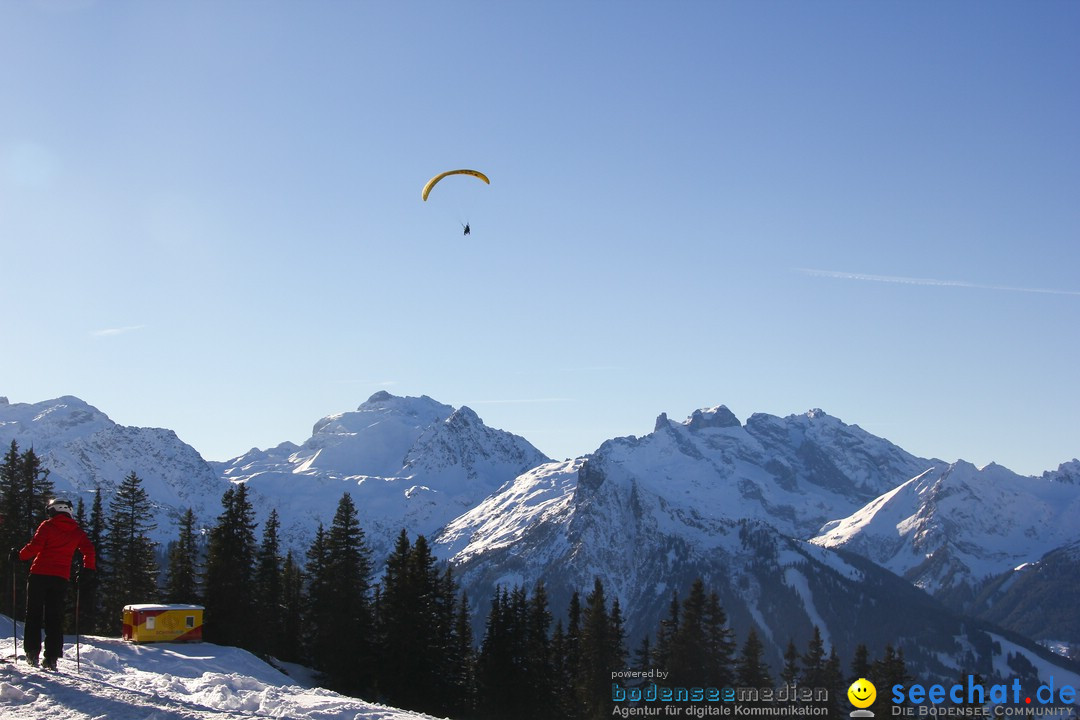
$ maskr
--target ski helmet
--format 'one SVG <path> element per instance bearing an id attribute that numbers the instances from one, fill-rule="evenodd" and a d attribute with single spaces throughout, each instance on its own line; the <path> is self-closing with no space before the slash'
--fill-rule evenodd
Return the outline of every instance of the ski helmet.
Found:
<path id="1" fill-rule="evenodd" d="M 61 498 L 53 498 L 48 504 L 46 510 L 49 516 L 52 517 L 59 513 L 66 513 L 69 517 L 73 515 L 73 508 L 71 503 L 69 500 Z"/>

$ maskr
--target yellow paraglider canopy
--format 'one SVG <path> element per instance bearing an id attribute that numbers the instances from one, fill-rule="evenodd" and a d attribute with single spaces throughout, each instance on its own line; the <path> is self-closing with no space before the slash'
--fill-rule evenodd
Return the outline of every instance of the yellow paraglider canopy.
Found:
<path id="1" fill-rule="evenodd" d="M 459 169 L 444 172 L 437 175 L 427 182 L 422 191 L 422 199 L 426 201 L 430 192 L 435 185 L 445 177 L 458 174 L 470 175 L 479 179 L 487 184 L 491 184 L 486 175 L 478 171 L 469 169 Z"/>

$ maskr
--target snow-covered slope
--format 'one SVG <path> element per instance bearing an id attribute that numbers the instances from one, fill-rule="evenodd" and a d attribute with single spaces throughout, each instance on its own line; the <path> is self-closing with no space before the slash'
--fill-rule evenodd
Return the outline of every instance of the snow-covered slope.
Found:
<path id="1" fill-rule="evenodd" d="M 101 411 L 76 397 L 66 396 L 33 404 L 8 402 L 6 398 L 0 398 L 0 446 L 5 453 L 14 441 L 22 453 L 32 448 L 41 460 L 57 492 L 84 499 L 88 512 L 96 488 L 100 487 L 105 505 L 121 481 L 132 472 L 137 473 L 157 511 L 160 539 L 176 537 L 171 524 L 190 506 L 203 516 L 210 502 L 220 507 L 220 498 L 228 486 L 192 447 L 181 441 L 172 430 L 120 426 Z"/>
<path id="2" fill-rule="evenodd" d="M 1058 472 L 1040 477 L 1025 477 L 993 464 L 980 469 L 964 461 L 928 470 L 845 517 L 830 524 L 811 542 L 827 547 L 843 548 L 865 556 L 930 592 L 964 604 L 979 585 L 988 578 L 1042 557 L 1051 550 L 1080 540 L 1080 484 L 1068 480 L 1073 465 L 1063 465 Z"/>
<path id="3" fill-rule="evenodd" d="M 319 522 L 328 525 L 344 492 L 350 493 L 378 564 L 384 559 L 401 529 L 429 536 L 452 519 L 479 504 L 484 498 L 522 473 L 549 460 L 522 437 L 487 427 L 472 409 L 447 406 L 427 397 L 397 397 L 380 391 L 353 411 L 327 416 L 314 425 L 312 437 L 301 445 L 284 444 L 266 451 L 254 450 L 230 462 L 211 464 L 229 481 L 246 483 L 254 503 L 263 514 L 276 507 L 282 520 L 282 536 L 288 545 L 306 550 Z"/>
<path id="4" fill-rule="evenodd" d="M 0 663 L 0 716 L 7 720 L 90 720 L 100 718 L 115 720 L 220 720 L 247 718 L 288 718 L 294 720 L 421 720 L 430 716 L 377 705 L 316 687 L 299 667 L 290 669 L 294 676 L 287 675 L 244 650 L 205 643 L 189 644 L 166 643 L 138 645 L 113 638 L 82 636 L 78 659 L 73 637 L 68 637 L 64 655 L 58 663 L 59 673 L 31 668 L 22 661 Z M 0 616 L 0 646 L 10 658 L 12 647 L 12 623 L 9 617 Z M 18 624 L 18 638 L 22 637 L 22 624 Z"/>

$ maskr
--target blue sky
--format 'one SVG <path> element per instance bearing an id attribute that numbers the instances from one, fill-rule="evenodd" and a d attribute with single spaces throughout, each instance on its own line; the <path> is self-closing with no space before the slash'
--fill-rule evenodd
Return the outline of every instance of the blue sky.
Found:
<path id="1" fill-rule="evenodd" d="M 125 2 L 0 0 L 0 303 L 0 394 L 23 403 L 76 394 L 124 425 L 168 427 L 212 460 L 307 437 L 319 417 L 354 408 L 379 389 L 472 407 L 488 424 L 522 435 L 556 459 L 591 452 L 606 438 L 649 433 L 660 411 L 681 420 L 697 408 L 725 404 L 743 420 L 756 411 L 786 416 L 816 407 L 922 455 L 1039 473 L 1079 455 L 1080 328 L 1080 4 L 1073 2 Z M 492 183 L 449 177 L 422 203 L 419 190 L 436 172 L 461 166 L 483 170 Z"/>

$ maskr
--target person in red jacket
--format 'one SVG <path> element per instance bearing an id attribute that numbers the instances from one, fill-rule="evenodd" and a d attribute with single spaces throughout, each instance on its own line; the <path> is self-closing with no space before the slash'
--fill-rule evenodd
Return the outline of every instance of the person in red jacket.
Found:
<path id="1" fill-rule="evenodd" d="M 47 508 L 48 518 L 40 524 L 30 542 L 19 551 L 19 558 L 24 561 L 32 560 L 27 585 L 27 602 L 24 632 L 24 649 L 28 663 L 37 667 L 41 644 L 41 630 L 45 631 L 43 667 L 55 670 L 57 660 L 63 650 L 63 635 L 62 628 L 65 596 L 75 550 L 81 550 L 83 557 L 83 569 L 91 571 L 96 570 L 95 548 L 85 533 L 72 518 L 73 511 L 71 501 L 57 498 L 50 501 Z"/>

